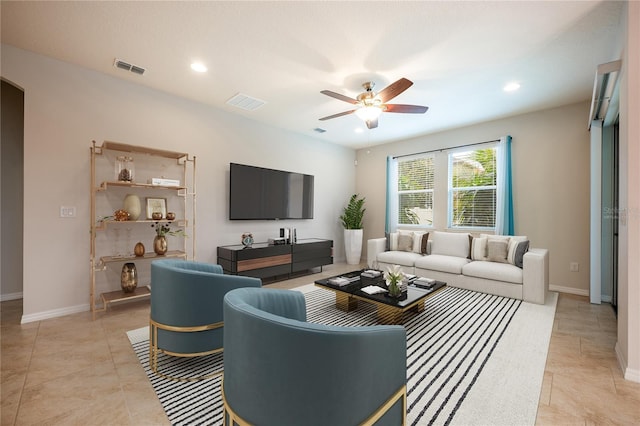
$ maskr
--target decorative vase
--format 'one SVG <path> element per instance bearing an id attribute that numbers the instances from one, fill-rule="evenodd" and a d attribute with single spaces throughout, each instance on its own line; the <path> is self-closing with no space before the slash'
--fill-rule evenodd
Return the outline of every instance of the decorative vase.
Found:
<path id="1" fill-rule="evenodd" d="M 160 212 L 153 212 L 151 216 L 152 219 L 158 221 L 162 219 L 162 213 Z"/>
<path id="2" fill-rule="evenodd" d="M 166 237 L 167 236 L 159 236 L 157 235 L 154 239 L 153 243 L 154 251 L 157 255 L 165 255 L 168 249 L 168 243 Z"/>
<path id="3" fill-rule="evenodd" d="M 362 245 L 363 233 L 363 229 L 345 229 L 344 234 L 345 252 L 346 256 L 347 264 L 351 265 L 355 265 L 360 263 L 361 259 Z"/>
<path id="4" fill-rule="evenodd" d="M 121 284 L 122 290 L 126 293 L 132 293 L 136 288 L 138 283 L 138 279 L 137 270 L 135 264 L 130 262 L 126 262 L 123 266 L 121 274 Z"/>
<path id="5" fill-rule="evenodd" d="M 123 204 L 123 209 L 129 213 L 129 220 L 137 220 L 141 213 L 141 204 L 140 199 L 137 195 L 133 194 L 127 194 L 124 199 Z"/>
<path id="6" fill-rule="evenodd" d="M 132 157 L 126 156 L 118 156 L 116 160 L 115 167 L 115 172 L 117 181 L 126 182 L 133 182 L 134 176 L 134 162 Z"/>
<path id="7" fill-rule="evenodd" d="M 400 282 L 396 280 L 388 280 L 387 283 L 388 289 L 388 293 L 390 297 L 399 298 L 402 294 L 401 288 L 400 286 Z"/>
<path id="8" fill-rule="evenodd" d="M 175 220 L 176 216 L 177 215 L 173 212 L 167 212 L 166 214 L 166 218 L 168 221 L 172 221 Z"/>
<path id="9" fill-rule="evenodd" d="M 134 253 L 136 257 L 140 257 L 144 256 L 145 252 L 145 247 L 143 243 L 142 242 L 138 242 L 135 246 L 134 249 Z"/>

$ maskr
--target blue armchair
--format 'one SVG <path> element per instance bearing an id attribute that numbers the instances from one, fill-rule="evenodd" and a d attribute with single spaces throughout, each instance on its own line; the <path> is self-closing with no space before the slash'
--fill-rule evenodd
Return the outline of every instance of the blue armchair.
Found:
<path id="1" fill-rule="evenodd" d="M 306 322 L 306 309 L 304 296 L 300 292 L 288 290 L 246 288 L 229 291 L 224 298 L 225 335 L 224 377 L 222 389 L 226 425 L 303 425 L 307 426 L 372 425 L 404 425 L 406 421 L 406 332 L 403 326 L 342 327 L 328 326 Z"/>
<path id="2" fill-rule="evenodd" d="M 158 354 L 162 353 L 173 356 L 186 357 L 200 356 L 222 351 L 223 347 L 223 297 L 230 290 L 243 287 L 261 287 L 261 279 L 240 276 L 224 275 L 221 265 L 175 259 L 162 259 L 151 262 L 151 303 L 150 326 L 150 366 L 155 373 L 168 378 L 179 379 L 158 371 Z"/>

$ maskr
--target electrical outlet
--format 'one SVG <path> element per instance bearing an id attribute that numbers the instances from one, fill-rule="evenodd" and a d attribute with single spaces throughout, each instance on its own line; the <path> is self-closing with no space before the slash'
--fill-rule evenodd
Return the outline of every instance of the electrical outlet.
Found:
<path id="1" fill-rule="evenodd" d="M 63 218 L 75 218 L 76 216 L 76 207 L 74 206 L 61 206 L 60 209 L 60 217 Z"/>
<path id="2" fill-rule="evenodd" d="M 577 262 L 570 262 L 570 271 L 573 272 L 579 272 L 579 263 Z"/>

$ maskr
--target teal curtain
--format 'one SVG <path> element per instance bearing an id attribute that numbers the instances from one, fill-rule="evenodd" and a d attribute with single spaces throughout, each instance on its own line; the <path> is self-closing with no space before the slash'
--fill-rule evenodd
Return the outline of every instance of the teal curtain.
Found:
<path id="1" fill-rule="evenodd" d="M 497 179 L 497 192 L 496 197 L 497 201 L 496 212 L 496 224 L 495 233 L 499 235 L 514 235 L 513 197 L 512 190 L 512 173 L 511 146 L 512 140 L 511 136 L 506 136 L 501 138 L 497 151 L 498 156 L 497 161 L 498 174 Z"/>
<path id="2" fill-rule="evenodd" d="M 397 207 L 398 199 L 396 178 L 397 180 L 397 160 L 391 156 L 387 156 L 387 171 L 386 175 L 387 179 L 386 186 L 386 208 L 385 229 L 385 233 L 395 232 L 397 227 L 398 217 Z"/>

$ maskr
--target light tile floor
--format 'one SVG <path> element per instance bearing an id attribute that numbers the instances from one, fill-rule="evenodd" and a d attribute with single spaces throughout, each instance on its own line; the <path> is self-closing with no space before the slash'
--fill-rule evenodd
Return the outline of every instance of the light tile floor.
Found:
<path id="1" fill-rule="evenodd" d="M 1 425 L 164 425 L 169 424 L 162 408 L 128 341 L 126 331 L 148 325 L 149 301 L 135 302 L 113 307 L 93 321 L 89 312 L 21 325 L 22 300 L 0 303 Z M 590 305 L 587 298 L 561 294 L 559 300 L 539 406 L 537 424 L 543 425 L 574 424 L 640 424 L 640 384 L 625 381 L 622 377 L 613 350 L 616 338 L 616 321 L 611 307 Z M 291 288 L 310 283 L 319 278 L 335 275 L 356 268 L 343 264 L 325 266 L 324 272 L 268 285 L 274 288 Z"/>
<path id="2" fill-rule="evenodd" d="M 560 293 L 546 365 L 536 424 L 543 425 L 640 425 L 640 384 L 624 380 L 614 350 L 617 332 L 616 317 L 610 304 L 594 305 L 590 304 L 587 297 L 571 295 Z"/>

